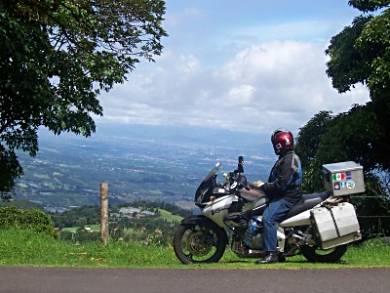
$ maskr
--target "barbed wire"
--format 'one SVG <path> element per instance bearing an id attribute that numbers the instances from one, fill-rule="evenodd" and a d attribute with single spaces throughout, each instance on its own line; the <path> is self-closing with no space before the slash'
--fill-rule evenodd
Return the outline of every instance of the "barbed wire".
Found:
<path id="1" fill-rule="evenodd" d="M 357 198 L 371 198 L 369 199 L 375 198 L 386 199 L 390 199 L 388 196 L 384 195 L 380 196 L 378 195 L 379 196 L 373 195 L 351 195 L 351 197 L 352 199 Z"/>
<path id="2" fill-rule="evenodd" d="M 390 200 L 390 197 L 388 196 L 382 195 L 384 196 L 369 196 L 359 195 L 361 196 L 357 195 L 352 195 L 351 197 L 352 199 L 357 198 L 363 198 L 374 199 L 376 198 L 381 199 Z"/>
<path id="3" fill-rule="evenodd" d="M 356 216 L 359 218 L 390 218 L 390 216 Z"/>

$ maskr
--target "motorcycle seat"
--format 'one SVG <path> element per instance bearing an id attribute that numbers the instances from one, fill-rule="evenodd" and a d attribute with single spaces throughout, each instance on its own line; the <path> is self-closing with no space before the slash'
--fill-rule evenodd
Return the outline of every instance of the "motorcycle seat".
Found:
<path id="1" fill-rule="evenodd" d="M 286 216 L 285 218 L 289 218 L 312 208 L 326 199 L 332 194 L 328 192 L 319 192 L 321 193 L 304 194 L 299 202 L 294 205 Z"/>

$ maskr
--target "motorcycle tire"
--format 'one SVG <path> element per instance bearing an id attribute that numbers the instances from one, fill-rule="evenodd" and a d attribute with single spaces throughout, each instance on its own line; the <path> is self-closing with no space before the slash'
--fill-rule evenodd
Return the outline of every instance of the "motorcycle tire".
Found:
<path id="1" fill-rule="evenodd" d="M 214 224 L 205 222 L 201 222 L 196 224 L 180 224 L 177 228 L 175 232 L 173 244 L 175 253 L 177 257 L 183 264 L 202 263 L 211 263 L 219 261 L 223 255 L 227 244 L 225 238 L 226 240 L 225 232 Z M 215 251 L 214 253 L 205 259 L 201 260 L 194 259 L 192 254 L 187 254 L 184 252 L 183 239 L 188 230 L 192 231 L 197 227 L 201 229 L 205 229 L 205 231 L 211 231 L 216 236 Z"/>
<path id="2" fill-rule="evenodd" d="M 302 253 L 307 260 L 311 262 L 316 262 L 331 263 L 338 262 L 345 253 L 347 250 L 347 245 L 343 245 L 327 250 L 321 250 L 315 247 L 307 246 L 303 246 L 301 249 Z"/>

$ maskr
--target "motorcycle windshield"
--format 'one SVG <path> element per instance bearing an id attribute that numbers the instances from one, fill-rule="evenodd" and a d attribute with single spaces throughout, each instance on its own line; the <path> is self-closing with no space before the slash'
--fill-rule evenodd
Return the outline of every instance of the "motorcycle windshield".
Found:
<path id="1" fill-rule="evenodd" d="M 198 205 L 202 204 L 203 202 L 207 201 L 207 197 L 214 186 L 216 181 L 215 179 L 221 166 L 221 162 L 217 162 L 216 166 L 210 170 L 208 174 L 203 180 L 197 189 L 197 190 L 195 194 L 194 202 Z"/>

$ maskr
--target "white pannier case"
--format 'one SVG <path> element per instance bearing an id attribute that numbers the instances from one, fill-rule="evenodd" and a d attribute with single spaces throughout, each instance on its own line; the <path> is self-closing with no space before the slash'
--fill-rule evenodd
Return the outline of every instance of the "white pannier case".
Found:
<path id="1" fill-rule="evenodd" d="M 321 248 L 326 249 L 353 242 L 361 239 L 361 234 L 359 225 L 354 206 L 349 203 L 345 202 L 331 208 L 322 207 L 314 208 L 311 212 L 311 219 L 318 232 L 321 243 Z"/>

